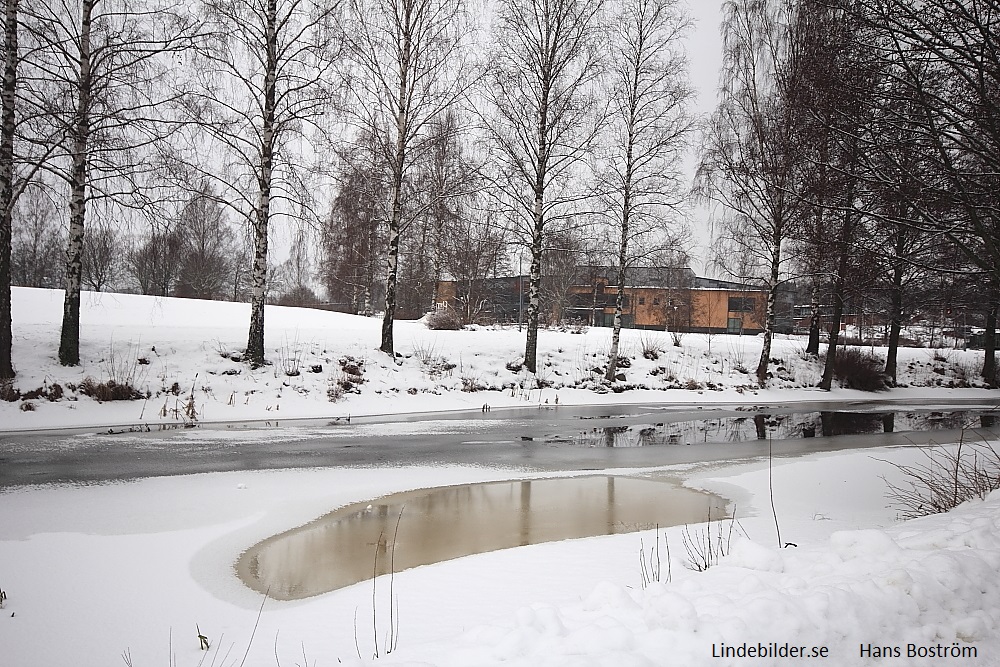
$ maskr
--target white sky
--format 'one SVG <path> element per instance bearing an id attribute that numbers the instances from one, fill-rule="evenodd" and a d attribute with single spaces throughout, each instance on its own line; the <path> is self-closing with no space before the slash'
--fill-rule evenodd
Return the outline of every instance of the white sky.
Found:
<path id="1" fill-rule="evenodd" d="M 694 107 L 699 114 L 710 114 L 715 105 L 719 70 L 721 63 L 721 38 L 719 32 L 721 17 L 722 0 L 687 0 L 687 6 L 694 23 L 688 38 L 687 49 L 689 57 L 691 82 L 699 93 Z M 694 246 L 691 251 L 692 267 L 699 275 L 709 275 L 706 269 L 708 248 L 710 240 L 707 219 L 708 211 L 703 207 L 693 209 L 692 217 L 693 239 Z M 696 157 L 693 151 L 689 157 L 689 170 L 693 177 Z"/>

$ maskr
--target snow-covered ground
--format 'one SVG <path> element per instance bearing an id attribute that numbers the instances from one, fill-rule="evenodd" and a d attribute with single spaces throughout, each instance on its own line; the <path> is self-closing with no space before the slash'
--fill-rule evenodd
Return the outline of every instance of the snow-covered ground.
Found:
<path id="1" fill-rule="evenodd" d="M 391 590 L 385 577 L 298 602 L 267 601 L 239 582 L 232 566 L 241 552 L 261 540 L 342 506 L 398 491 L 495 480 L 536 478 L 539 472 L 459 467 L 286 470 L 204 474 L 95 485 L 25 486 L 0 491 L 0 588 L 8 595 L 0 616 L 0 666 L 405 664 L 410 665 L 781 665 L 800 660 L 836 665 L 1000 665 L 1000 492 L 944 514 L 901 523 L 884 494 L 885 482 L 900 475 L 890 463 L 919 461 L 920 450 L 908 447 L 775 460 L 772 472 L 765 461 L 612 471 L 635 476 L 666 475 L 724 496 L 738 508 L 729 555 L 705 573 L 686 570 L 681 527 L 536 545 L 473 556 L 396 573 Z M 65 370 L 55 362 L 61 292 L 14 290 L 14 351 L 20 391 L 106 379 L 120 361 L 137 371 L 135 385 L 152 396 L 146 401 L 101 404 L 68 390 L 61 400 L 0 403 L 2 430 L 184 421 L 183 406 L 193 387 L 198 421 L 285 419 L 555 402 L 648 401 L 693 403 L 829 400 L 832 395 L 808 389 L 819 370 L 799 353 L 799 340 L 778 340 L 779 377 L 768 391 L 755 390 L 743 368 L 752 367 L 758 338 L 685 336 L 679 349 L 663 338 L 658 360 L 643 358 L 640 332 L 625 332 L 632 362 L 626 382 L 648 388 L 601 395 L 588 388 L 610 331 L 542 332 L 540 356 L 552 387 L 529 392 L 508 387 L 527 378 L 504 367 L 520 353 L 524 336 L 511 329 L 431 332 L 418 323 L 399 323 L 397 364 L 376 353 L 378 321 L 329 313 L 271 308 L 267 346 L 275 365 L 252 372 L 223 355 L 239 351 L 245 335 L 247 306 L 118 295 L 85 295 L 82 368 Z M 973 352 L 902 350 L 903 388 L 888 395 L 903 398 L 996 397 L 988 390 L 939 388 L 971 374 L 977 359 Z M 326 393 L 347 375 L 339 359 L 364 361 L 362 394 L 346 393 L 333 403 Z M 639 552 L 660 542 L 661 580 L 644 588 Z M 463 380 L 497 388 L 493 391 L 462 392 Z M 796 544 L 779 550 L 771 507 L 772 496 L 783 543 Z M 398 632 L 395 652 L 384 654 L 393 626 Z M 212 642 L 209 652 L 199 650 L 198 629 Z M 834 398 L 871 396 L 837 389 Z M 784 655 L 746 658 L 760 650 Z M 297 363 L 300 375 L 283 373 Z"/>
<path id="2" fill-rule="evenodd" d="M 314 310 L 268 306 L 266 314 L 266 352 L 271 365 L 253 371 L 233 359 L 247 345 L 248 304 L 84 292 L 81 319 L 81 366 L 65 369 L 56 360 L 62 311 L 62 290 L 13 288 L 13 353 L 21 395 L 37 390 L 50 397 L 53 383 L 60 386 L 63 397 L 53 402 L 44 396 L 12 402 L 0 401 L 0 430 L 31 429 L 65 426 L 122 426 L 178 424 L 193 418 L 199 423 L 398 413 L 510 406 L 559 401 L 564 404 L 660 401 L 691 404 L 871 398 L 872 394 L 840 389 L 831 393 L 814 390 L 822 371 L 817 361 L 802 354 L 805 345 L 801 338 L 776 339 L 772 353 L 774 378 L 767 390 L 758 389 L 751 375 L 760 352 L 760 336 L 683 335 L 677 347 L 667 333 L 624 330 L 621 352 L 630 362 L 618 392 L 597 393 L 612 331 L 606 328 L 547 330 L 540 332 L 537 377 L 509 369 L 523 358 L 525 334 L 514 327 L 432 332 L 419 322 L 401 321 L 395 325 L 396 360 L 378 352 L 381 320 Z M 899 352 L 899 382 L 906 387 L 878 397 L 984 397 L 990 393 L 975 388 L 982 352 L 946 349 L 901 348 Z M 78 390 L 88 376 L 96 382 L 128 381 L 149 400 L 98 403 Z M 644 348 L 656 350 L 655 358 L 644 357 Z"/>
<path id="3" fill-rule="evenodd" d="M 882 475 L 894 476 L 894 468 L 877 459 L 913 460 L 914 449 L 898 448 L 778 461 L 773 470 L 774 497 L 783 541 L 799 545 L 779 550 L 768 502 L 768 472 L 765 462 L 671 471 L 686 476 L 690 485 L 726 494 L 740 505 L 729 557 L 702 574 L 686 570 L 680 528 L 660 531 L 661 581 L 643 589 L 639 551 L 655 544 L 655 532 L 564 541 L 483 554 L 397 573 L 392 587 L 397 603 L 398 649 L 377 663 L 417 665 L 787 665 L 788 658 L 716 658 L 726 647 L 778 643 L 827 650 L 826 665 L 939 664 L 906 658 L 907 646 L 975 649 L 976 658 L 948 659 L 949 664 L 996 665 L 1000 657 L 1000 493 L 945 514 L 899 524 L 883 496 Z M 345 504 L 405 489 L 534 475 L 468 468 L 253 471 L 148 479 L 125 484 L 19 488 L 0 495 L 0 585 L 8 595 L 0 626 L 4 666 L 121 665 L 123 652 L 131 665 L 304 665 L 321 665 L 374 663 L 371 582 L 297 602 L 265 601 L 258 595 L 238 582 L 232 564 L 240 552 L 260 540 Z M 378 640 L 382 653 L 390 631 L 388 580 L 377 580 Z M 867 645 L 900 649 L 899 659 L 863 658 L 860 650 Z M 199 652 L 196 627 L 211 640 L 211 651 Z M 666 544 L 670 544 L 672 581 L 666 582 Z"/>

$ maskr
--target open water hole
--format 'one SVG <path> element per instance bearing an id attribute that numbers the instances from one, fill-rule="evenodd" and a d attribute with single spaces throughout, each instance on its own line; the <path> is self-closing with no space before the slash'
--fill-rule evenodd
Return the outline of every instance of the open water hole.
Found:
<path id="1" fill-rule="evenodd" d="M 604 425 L 578 431 L 574 436 L 555 434 L 545 437 L 546 442 L 595 447 L 636 447 L 662 445 L 685 445 L 773 439 L 780 440 L 906 432 L 922 432 L 939 430 L 993 428 L 998 414 L 996 410 L 829 411 L 797 412 L 755 411 L 746 408 L 747 414 L 742 414 L 642 424 Z"/>
<path id="2" fill-rule="evenodd" d="M 485 483 L 410 491 L 340 508 L 310 523 L 267 539 L 246 550 L 234 564 L 238 577 L 249 587 L 279 600 L 293 600 L 318 595 L 389 573 L 478 553 L 566 539 L 615 534 L 724 518 L 726 501 L 720 497 L 684 488 L 667 479 L 644 479 L 620 476 L 586 476 Z"/>

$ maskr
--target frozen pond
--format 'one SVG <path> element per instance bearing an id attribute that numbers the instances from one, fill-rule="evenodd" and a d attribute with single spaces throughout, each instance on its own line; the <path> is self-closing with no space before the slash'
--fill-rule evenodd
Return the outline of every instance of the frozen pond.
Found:
<path id="1" fill-rule="evenodd" d="M 118 481 L 143 477 L 224 471 L 314 467 L 469 465 L 552 472 L 646 467 L 737 459 L 763 455 L 786 456 L 851 448 L 955 442 L 961 437 L 978 439 L 1000 435 L 992 424 L 998 409 L 992 397 L 974 400 L 941 402 L 880 400 L 827 402 L 807 401 L 768 405 L 713 405 L 704 407 L 659 403 L 607 406 L 538 406 L 503 410 L 364 417 L 318 421 L 208 425 L 203 428 L 149 433 L 121 430 L 85 433 L 0 434 L 0 488 L 28 484 Z"/>
<path id="2" fill-rule="evenodd" d="M 244 552 L 236 563 L 237 574 L 246 585 L 275 599 L 290 600 L 311 597 L 388 573 L 478 553 L 566 539 L 633 532 L 650 528 L 700 522 L 724 516 L 724 499 L 681 487 L 670 481 L 616 476 L 586 476 L 489 483 L 412 491 L 338 509 L 306 525 L 269 538 Z"/>

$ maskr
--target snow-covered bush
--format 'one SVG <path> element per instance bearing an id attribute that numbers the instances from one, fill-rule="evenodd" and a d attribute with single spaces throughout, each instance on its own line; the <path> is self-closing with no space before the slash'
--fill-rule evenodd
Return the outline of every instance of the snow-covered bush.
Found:
<path id="1" fill-rule="evenodd" d="M 451 309 L 441 309 L 427 315 L 424 321 L 428 329 L 437 330 L 461 330 L 463 327 L 462 319 L 458 313 Z"/>

